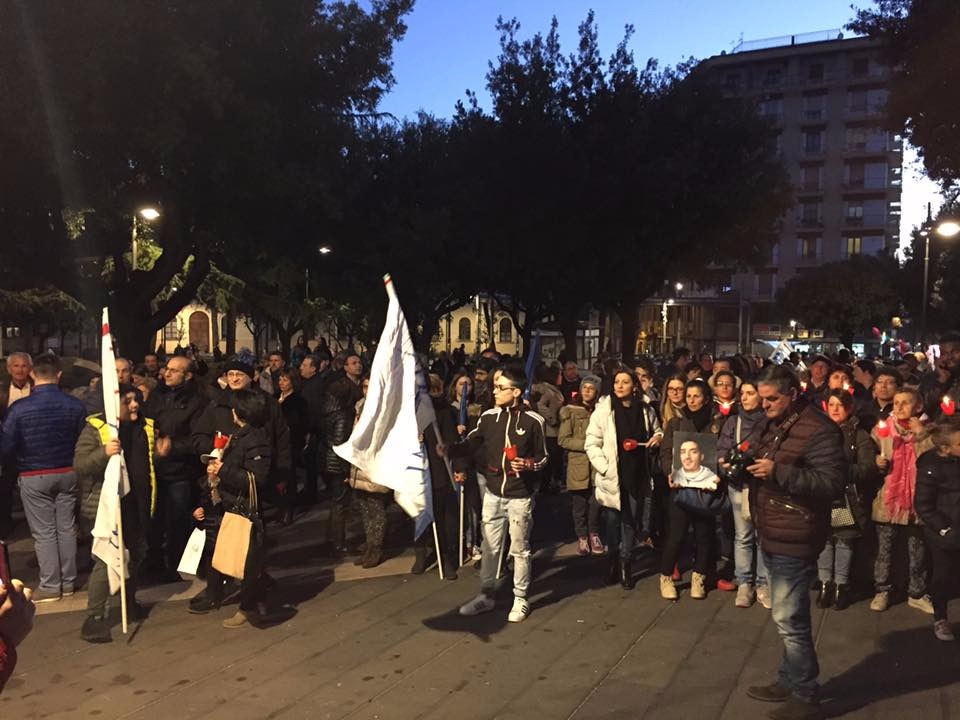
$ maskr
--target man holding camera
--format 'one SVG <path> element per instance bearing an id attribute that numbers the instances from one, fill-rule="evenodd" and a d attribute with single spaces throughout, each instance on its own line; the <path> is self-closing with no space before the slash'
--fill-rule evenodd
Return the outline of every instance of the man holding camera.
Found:
<path id="1" fill-rule="evenodd" d="M 746 468 L 753 477 L 750 495 L 751 513 L 760 534 L 762 555 L 767 571 L 772 603 L 772 616 L 785 646 L 777 681 L 767 686 L 748 688 L 748 695 L 757 700 L 785 704 L 768 714 L 776 720 L 811 720 L 824 717 L 817 698 L 819 668 L 811 631 L 810 588 L 816 572 L 816 561 L 830 534 L 831 504 L 844 491 L 845 471 L 841 432 L 835 423 L 802 396 L 798 377 L 784 366 L 772 366 L 763 372 L 757 383 L 766 419 L 757 444 L 756 462 Z"/>

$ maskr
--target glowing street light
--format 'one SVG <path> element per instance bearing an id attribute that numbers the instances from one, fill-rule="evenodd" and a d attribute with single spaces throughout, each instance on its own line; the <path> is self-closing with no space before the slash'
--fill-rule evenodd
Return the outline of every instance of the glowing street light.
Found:
<path id="1" fill-rule="evenodd" d="M 325 245 L 320 247 L 319 246 L 318 251 L 321 255 L 325 255 L 329 254 L 333 251 L 331 247 Z"/>
<path id="2" fill-rule="evenodd" d="M 939 223 L 935 230 L 936 234 L 944 238 L 954 238 L 960 231 L 960 223 L 952 220 L 949 220 Z"/>
<path id="3" fill-rule="evenodd" d="M 136 271 L 138 266 L 137 214 L 145 221 L 151 222 L 160 217 L 160 211 L 153 207 L 147 206 L 139 209 L 133 216 L 132 223 L 131 252 L 131 272 Z"/>

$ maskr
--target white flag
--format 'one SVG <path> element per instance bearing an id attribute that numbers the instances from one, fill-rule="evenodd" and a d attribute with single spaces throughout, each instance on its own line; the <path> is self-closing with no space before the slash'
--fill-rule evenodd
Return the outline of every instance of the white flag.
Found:
<path id="1" fill-rule="evenodd" d="M 120 499 L 130 491 L 130 485 L 122 453 L 110 457 L 106 468 L 94 527 L 91 533 L 93 537 L 91 550 L 92 554 L 101 559 L 107 567 L 111 595 L 120 589 L 121 572 L 124 578 L 129 578 L 128 559 L 129 553 L 124 547 L 121 553 L 118 524 Z M 118 437 L 119 385 L 115 369 L 116 361 L 109 325 L 108 309 L 104 308 L 102 314 L 102 344 L 101 363 L 102 373 L 101 384 L 104 402 L 104 419 L 113 440 Z"/>
<path id="2" fill-rule="evenodd" d="M 383 278 L 389 298 L 385 326 L 372 363 L 368 393 L 360 417 L 347 441 L 333 448 L 335 453 L 358 468 L 373 481 L 394 490 L 397 502 L 406 513 L 417 520 L 415 537 L 433 522 L 429 465 L 425 449 L 418 437 L 435 418 L 424 375 L 418 364 L 405 319 L 389 274 Z"/>

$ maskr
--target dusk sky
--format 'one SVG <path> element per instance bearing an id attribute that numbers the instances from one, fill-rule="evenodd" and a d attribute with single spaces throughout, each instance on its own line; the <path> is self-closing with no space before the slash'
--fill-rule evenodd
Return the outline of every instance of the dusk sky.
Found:
<path id="1" fill-rule="evenodd" d="M 636 30 L 630 45 L 640 66 L 651 56 L 671 65 L 690 56 L 700 59 L 732 49 L 741 37 L 747 40 L 842 28 L 851 18 L 850 0 L 809 0 L 802 5 L 782 0 L 552 0 L 418 0 L 407 19 L 408 33 L 394 51 L 395 87 L 380 108 L 399 117 L 412 116 L 420 109 L 445 118 L 452 115 L 455 103 L 468 88 L 477 91 L 483 104 L 486 100 L 485 77 L 488 61 L 496 59 L 499 49 L 496 16 L 515 17 L 521 22 L 521 38 L 548 31 L 552 16 L 557 16 L 563 49 L 567 54 L 576 50 L 577 27 L 591 8 L 595 11 L 602 53 L 607 58 L 622 38 L 625 24 L 633 24 Z"/>

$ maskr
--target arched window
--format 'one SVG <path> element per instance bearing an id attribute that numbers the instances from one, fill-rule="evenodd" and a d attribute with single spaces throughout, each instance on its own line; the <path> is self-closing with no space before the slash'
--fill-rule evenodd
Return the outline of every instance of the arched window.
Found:
<path id="1" fill-rule="evenodd" d="M 458 340 L 463 341 L 469 341 L 471 338 L 471 321 L 467 318 L 461 318 L 458 323 Z"/>
<path id="2" fill-rule="evenodd" d="M 513 343 L 512 336 L 513 336 L 512 329 L 512 321 L 508 318 L 502 318 L 499 323 L 499 342 L 504 343 Z"/>

